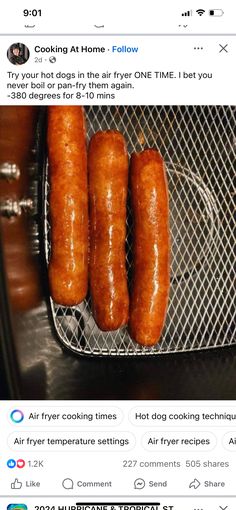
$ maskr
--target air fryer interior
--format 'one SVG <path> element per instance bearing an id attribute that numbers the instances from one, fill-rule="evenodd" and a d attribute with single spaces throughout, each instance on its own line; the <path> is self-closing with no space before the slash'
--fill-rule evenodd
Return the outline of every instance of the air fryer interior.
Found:
<path id="1" fill-rule="evenodd" d="M 104 333 L 97 327 L 91 312 L 90 296 L 80 306 L 69 308 L 58 306 L 50 298 L 50 307 L 54 325 L 59 339 L 68 348 L 74 352 L 90 355 L 110 355 L 114 356 L 153 355 L 189 351 L 229 345 L 236 342 L 235 333 L 234 273 L 233 269 L 235 236 L 234 232 L 233 205 L 234 194 L 233 179 L 235 172 L 235 107 L 187 106 L 176 107 L 144 106 L 113 107 L 105 106 L 86 107 L 88 139 L 98 130 L 116 129 L 121 131 L 126 138 L 129 154 L 150 147 L 158 149 L 163 156 L 167 170 L 170 204 L 171 255 L 171 284 L 168 310 L 165 327 L 159 344 L 151 348 L 145 348 L 132 341 L 126 327 L 111 333 Z M 44 244 L 47 263 L 50 256 L 50 226 L 48 212 L 48 202 L 49 190 L 47 157 L 41 170 L 44 174 L 43 197 L 43 212 Z M 128 202 L 127 229 L 127 269 L 130 283 L 132 268 L 132 213 Z"/>

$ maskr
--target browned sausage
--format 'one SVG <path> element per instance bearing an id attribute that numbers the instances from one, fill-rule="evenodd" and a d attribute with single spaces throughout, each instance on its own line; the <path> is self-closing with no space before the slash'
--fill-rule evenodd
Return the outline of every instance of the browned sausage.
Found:
<path id="1" fill-rule="evenodd" d="M 50 187 L 50 211 L 51 233 L 51 256 L 49 266 L 49 280 L 52 298 L 57 303 L 66 306 L 76 305 L 84 299 L 87 293 L 88 279 L 88 201 L 87 178 L 87 165 L 85 124 L 83 108 L 79 106 L 50 106 L 48 110 L 48 144 Z"/>
<path id="2" fill-rule="evenodd" d="M 126 207 L 128 180 L 128 158 L 125 141 L 123 135 L 117 131 L 109 131 L 105 132 L 98 132 L 92 137 L 89 147 L 88 157 L 89 179 L 90 225 L 90 284 L 94 317 L 99 328 L 105 331 L 114 330 L 127 323 L 128 319 L 129 298 L 128 293 L 125 260 L 126 216 Z"/>
<path id="3" fill-rule="evenodd" d="M 151 148 L 139 153 L 133 154 L 131 158 L 131 195 L 134 223 L 134 269 L 131 295 L 129 329 L 132 339 L 144 346 L 151 346 L 158 342 L 164 325 L 168 303 L 169 285 L 170 248 L 168 214 L 168 192 L 166 175 L 163 161 L 159 153 Z"/>

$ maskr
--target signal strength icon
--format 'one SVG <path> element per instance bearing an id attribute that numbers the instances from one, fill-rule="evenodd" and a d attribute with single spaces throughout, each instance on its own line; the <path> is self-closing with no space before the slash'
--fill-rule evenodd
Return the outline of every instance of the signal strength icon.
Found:
<path id="1" fill-rule="evenodd" d="M 187 11 L 183 13 L 182 12 L 182 16 L 192 16 L 193 13 L 192 10 L 188 10 L 190 11 Z"/>
<path id="2" fill-rule="evenodd" d="M 203 9 L 199 9 L 197 10 L 196 11 L 199 16 L 202 16 L 206 11 Z"/>

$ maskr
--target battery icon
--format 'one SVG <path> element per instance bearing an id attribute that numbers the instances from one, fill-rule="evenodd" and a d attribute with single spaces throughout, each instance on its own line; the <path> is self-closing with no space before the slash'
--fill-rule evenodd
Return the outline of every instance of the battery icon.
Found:
<path id="1" fill-rule="evenodd" d="M 212 16 L 219 17 L 223 16 L 224 12 L 222 9 L 211 9 L 213 10 L 209 10 L 209 15 Z"/>

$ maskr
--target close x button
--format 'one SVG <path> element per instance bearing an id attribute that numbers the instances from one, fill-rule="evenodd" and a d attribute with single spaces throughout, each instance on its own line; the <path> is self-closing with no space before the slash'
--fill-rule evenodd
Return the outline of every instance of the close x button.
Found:
<path id="1" fill-rule="evenodd" d="M 228 48 L 229 45 L 228 44 L 224 44 L 223 46 L 223 44 L 219 44 L 219 53 L 225 53 L 223 52 L 228 53 L 229 53 Z"/>

